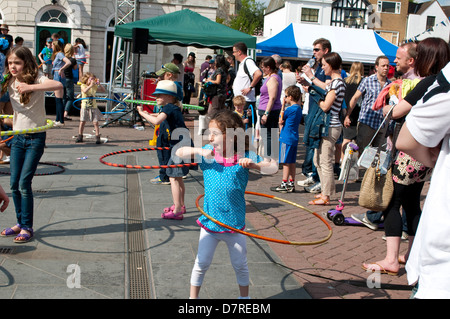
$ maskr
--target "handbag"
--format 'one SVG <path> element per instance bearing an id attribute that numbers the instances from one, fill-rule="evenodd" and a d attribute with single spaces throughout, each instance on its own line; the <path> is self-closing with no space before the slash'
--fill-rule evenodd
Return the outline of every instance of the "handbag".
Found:
<path id="1" fill-rule="evenodd" d="M 358 201 L 359 206 L 361 206 L 373 211 L 384 211 L 388 206 L 392 198 L 394 190 L 394 186 L 392 176 L 392 167 L 388 168 L 386 174 L 381 174 L 380 166 L 380 161 L 379 161 L 367 169 L 365 173 L 361 184 L 360 195 Z"/>
<path id="2" fill-rule="evenodd" d="M 205 95 L 209 97 L 217 95 L 217 93 L 218 85 L 210 82 L 207 82 L 203 84 L 203 90 Z"/>
<path id="3" fill-rule="evenodd" d="M 371 140 L 368 145 L 364 148 L 363 152 L 358 160 L 358 166 L 368 169 L 373 166 L 373 162 L 380 162 L 376 164 L 380 169 L 380 174 L 386 174 L 391 164 L 392 160 L 392 151 L 382 151 L 380 146 L 375 148 L 372 144 L 377 135 L 385 123 L 389 123 L 391 116 L 392 111 L 395 105 L 392 106 L 387 114 L 384 118 Z M 388 124 L 384 129 L 384 133 L 386 134 L 388 128 Z"/>

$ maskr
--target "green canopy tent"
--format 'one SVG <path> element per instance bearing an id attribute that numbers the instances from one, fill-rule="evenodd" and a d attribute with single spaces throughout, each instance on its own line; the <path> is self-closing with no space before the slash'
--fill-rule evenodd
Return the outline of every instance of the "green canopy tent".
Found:
<path id="1" fill-rule="evenodd" d="M 135 57 L 136 54 L 131 53 L 131 44 L 133 41 L 133 29 L 148 29 L 148 44 L 176 45 L 185 47 L 190 46 L 201 48 L 222 49 L 231 49 L 236 42 L 244 42 L 251 51 L 256 52 L 256 37 L 246 34 L 210 20 L 210 19 L 188 9 L 178 11 L 151 18 L 118 25 L 115 28 L 110 77 L 109 90 L 109 99 L 116 93 L 125 94 L 136 97 L 138 89 L 139 61 L 139 56 Z M 110 107 L 111 103 L 107 103 L 107 111 L 113 111 L 116 109 Z M 115 121 L 126 115 L 126 113 L 113 120 Z"/>
<path id="2" fill-rule="evenodd" d="M 177 45 L 182 46 L 205 47 L 216 49 L 223 49 L 232 48 L 233 44 L 237 42 L 244 42 L 249 49 L 256 49 L 256 37 L 246 34 L 210 20 L 210 19 L 188 9 L 184 9 L 179 11 L 147 19 L 135 21 L 130 23 L 119 25 L 115 27 L 115 35 L 130 41 L 132 38 L 132 30 L 135 28 L 148 29 L 149 37 L 148 42 L 154 44 Z"/>

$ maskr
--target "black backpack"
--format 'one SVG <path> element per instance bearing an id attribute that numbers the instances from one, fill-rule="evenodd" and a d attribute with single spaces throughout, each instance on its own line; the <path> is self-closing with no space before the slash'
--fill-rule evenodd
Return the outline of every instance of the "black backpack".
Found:
<path id="1" fill-rule="evenodd" d="M 255 61 L 251 58 L 247 58 L 244 62 L 244 70 L 247 75 L 250 79 L 250 82 L 254 81 L 253 80 L 253 76 L 250 74 L 248 69 L 246 63 L 247 60 L 252 60 L 255 64 L 256 65 L 256 61 Z M 261 77 L 261 78 L 256 85 L 254 89 L 255 89 L 255 96 L 261 95 L 260 94 L 260 90 L 263 83 L 263 77 Z"/>

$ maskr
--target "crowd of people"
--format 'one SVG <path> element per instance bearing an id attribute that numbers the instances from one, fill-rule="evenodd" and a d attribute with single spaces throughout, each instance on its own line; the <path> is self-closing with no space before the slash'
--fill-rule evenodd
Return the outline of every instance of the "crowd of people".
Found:
<path id="1" fill-rule="evenodd" d="M 445 215 L 448 190 L 449 118 L 443 107 L 448 102 L 450 49 L 448 43 L 438 38 L 429 38 L 417 43 L 410 42 L 401 45 L 396 54 L 394 74 L 388 57 L 380 56 L 375 59 L 373 73 L 365 75 L 362 63 L 354 61 L 348 73 L 342 70 L 342 59 L 326 38 L 320 38 L 313 42 L 313 61 L 293 71 L 290 63 L 277 55 L 265 57 L 258 63 L 249 56 L 247 46 L 241 42 L 234 44 L 230 55 L 208 55 L 200 67 L 200 103 L 207 109 L 202 115 L 208 119 L 208 145 L 196 149 L 191 142 L 182 141 L 185 147 L 178 148 L 179 139 L 172 139 L 172 133 L 179 128 L 186 129 L 183 104 L 189 104 L 195 87 L 196 54 L 190 51 L 186 60 L 178 53 L 156 73 L 158 77 L 155 93 L 158 112 L 150 112 L 141 106 L 137 108 L 139 115 L 149 123 L 160 126 L 156 143 L 159 165 L 163 167 L 151 183 L 171 185 L 173 205 L 165 208 L 160 217 L 166 219 L 182 220 L 186 212 L 184 178 L 192 168 L 188 165 L 194 160 L 199 163 L 205 180 L 204 210 L 210 215 L 237 229 L 245 228 L 245 192 L 250 168 L 272 174 L 282 165 L 281 184 L 270 188 L 273 192 L 294 193 L 296 184 L 313 195 L 308 204 L 325 206 L 330 205 L 336 192 L 335 180 L 347 146 L 351 141 L 357 144 L 361 153 L 370 145 L 391 153 L 394 191 L 388 207 L 383 211 L 369 211 L 352 215 L 353 219 L 374 230 L 384 223 L 387 256 L 382 260 L 361 264 L 365 270 L 397 275 L 401 264 L 407 264 L 408 279 L 412 285 L 418 281 L 417 297 L 450 296 L 447 280 L 440 279 L 450 261 L 442 243 L 448 244 L 448 219 Z M 6 25 L 2 25 L 0 41 L 0 71 L 4 74 L 0 104 L 2 114 L 14 114 L 13 119 L 2 120 L 2 130 L 33 128 L 45 125 L 44 91 L 55 91 L 56 126 L 64 125 L 74 101 L 74 86 L 77 80 L 73 70 L 78 70 L 83 100 L 81 104 L 79 133 L 76 142 L 82 142 L 85 121 L 93 121 L 96 133 L 96 143 L 100 143 L 99 121 L 103 118 L 94 100 L 97 90 L 104 90 L 94 74 L 84 71 L 87 45 L 79 38 L 73 45 L 54 35 L 46 40 L 46 45 L 38 55 L 41 65 L 37 63 L 30 50 L 22 46 L 19 38 L 14 46 Z M 13 236 L 16 243 L 25 243 L 33 238 L 33 200 L 31 181 L 44 150 L 46 132 L 17 135 L 11 143 L 0 143 L 1 156 L 11 156 L 11 187 L 18 223 L 1 231 L 0 236 Z M 202 215 L 197 222 L 201 227 L 199 249 L 191 277 L 191 298 L 197 298 L 205 275 L 219 240 L 227 243 L 242 298 L 248 297 L 249 277 L 246 256 L 245 236 L 228 231 Z M 227 135 L 227 129 L 253 129 L 257 152 L 250 151 L 247 141 L 242 154 L 236 136 Z M 433 175 L 423 214 L 420 203 L 424 183 Z M 301 161 L 304 180 L 296 181 L 296 165 Z M 404 255 L 399 254 L 401 240 L 408 240 L 408 252 Z M 9 200 L 1 186 L 2 211 L 8 206 Z M 389 114 L 386 133 L 378 133 L 384 118 Z M 298 147 L 306 151 L 303 159 L 298 158 Z M 393 94 L 396 98 L 394 109 L 388 102 Z M 302 124 L 305 128 L 302 141 L 298 130 Z M 433 216 L 439 220 L 439 226 L 433 221 Z"/>
<path id="2" fill-rule="evenodd" d="M 369 211 L 351 216 L 354 220 L 372 229 L 378 229 L 380 223 L 385 224 L 386 256 L 379 261 L 361 264 L 363 269 L 396 276 L 400 266 L 409 260 L 421 215 L 420 198 L 425 181 L 429 180 L 433 170 L 429 160 L 421 162 L 396 144 L 398 134 L 405 124 L 405 118 L 414 108 L 416 104 L 427 104 L 424 99 L 431 85 L 446 87 L 437 77 L 450 60 L 448 43 L 438 38 L 429 38 L 418 43 L 405 43 L 399 47 L 396 55 L 394 72 L 388 57 L 380 56 L 375 59 L 372 74 L 365 74 L 363 64 L 357 61 L 352 64 L 348 73 L 342 70 L 342 59 L 326 38 L 320 38 L 313 43 L 314 64 L 307 63 L 293 72 L 288 61 L 283 61 L 279 56 L 265 57 L 258 63 L 247 55 L 247 46 L 243 43 L 235 43 L 232 55 L 207 56 L 200 70 L 201 80 L 204 84 L 200 93 L 200 102 L 207 107 L 207 116 L 214 127 L 223 133 L 225 124 L 218 125 L 223 112 L 230 108 L 240 117 L 245 128 L 255 129 L 256 140 L 263 144 L 261 155 L 272 158 L 278 154 L 276 159 L 283 168 L 281 185 L 269 188 L 274 192 L 293 193 L 296 185 L 313 194 L 310 205 L 330 205 L 336 191 L 335 180 L 341 169 L 340 164 L 347 146 L 351 142 L 358 144 L 360 155 L 368 145 L 391 152 L 394 192 L 388 208 L 383 211 Z M 197 297 L 203 276 L 215 248 L 206 248 L 209 254 L 199 254 L 192 275 L 191 297 Z M 401 94 L 396 91 L 397 101 L 386 129 L 387 133 L 377 133 L 389 109 L 389 88 L 401 86 Z M 183 202 L 174 196 L 174 205 L 165 209 L 162 218 L 182 219 L 185 210 Z M 301 162 L 304 179 L 295 183 L 298 146 L 305 148 L 305 156 Z M 420 284 L 418 296 L 424 298 L 435 291 L 424 274 L 424 289 Z M 166 74 L 180 74 L 180 70 L 174 65 L 165 65 L 158 73 L 166 80 Z M 193 150 L 186 153 L 208 158 L 212 154 L 210 149 Z M 414 267 L 414 278 L 421 277 L 416 273 L 426 266 L 416 256 Z M 399 255 L 401 240 L 408 240 L 408 252 L 404 255 Z M 213 147 L 213 156 L 219 149 L 216 134 L 208 139 Z M 299 125 L 304 125 L 304 140 L 299 140 Z M 247 287 L 240 284 L 241 294 L 248 295 Z M 424 135 L 424 144 L 430 147 L 429 137 Z M 222 153 L 214 159 L 231 159 Z M 239 283 L 247 275 L 237 273 Z M 171 192 L 179 194 L 180 186 L 176 186 Z M 208 236 L 208 226 L 202 226 L 206 231 L 201 237 Z M 436 151 L 433 147 L 431 155 L 436 160 Z M 279 145 L 278 153 L 273 150 L 273 145 Z M 179 95 L 179 100 L 186 101 L 183 95 Z M 214 239 L 228 242 L 228 238 Z M 170 154 L 165 155 L 166 161 L 170 160 Z M 216 204 L 211 202 L 209 209 Z M 259 135 L 265 129 L 265 134 Z"/>

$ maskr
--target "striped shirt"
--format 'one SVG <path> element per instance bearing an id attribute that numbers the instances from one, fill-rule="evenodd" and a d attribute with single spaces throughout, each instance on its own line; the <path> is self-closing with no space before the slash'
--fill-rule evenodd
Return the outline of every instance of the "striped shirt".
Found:
<path id="1" fill-rule="evenodd" d="M 343 100 L 344 100 L 346 86 L 344 82 L 341 78 L 337 78 L 332 80 L 326 87 L 326 91 L 328 92 L 332 90 L 336 90 L 335 91 L 336 96 L 331 107 L 330 112 L 331 116 L 330 117 L 330 122 L 329 127 L 338 127 L 342 125 L 339 116 L 341 109 Z"/>
<path id="2" fill-rule="evenodd" d="M 382 89 L 392 81 L 387 78 L 385 84 L 382 88 L 379 81 L 378 82 L 377 73 L 363 79 L 359 85 L 358 89 L 363 95 L 363 99 L 361 104 L 361 108 L 359 116 L 358 121 L 369 126 L 374 129 L 378 129 L 383 119 L 383 110 L 374 111 L 372 107 Z"/>

